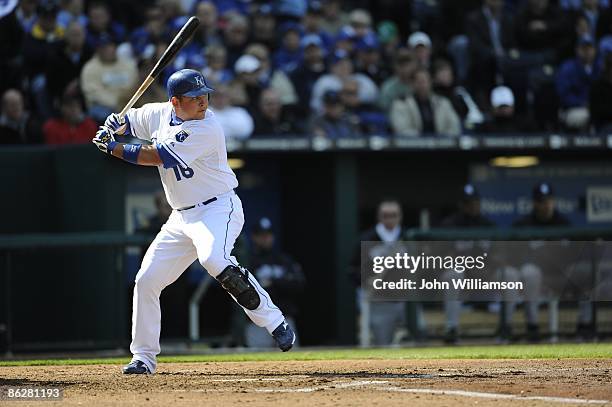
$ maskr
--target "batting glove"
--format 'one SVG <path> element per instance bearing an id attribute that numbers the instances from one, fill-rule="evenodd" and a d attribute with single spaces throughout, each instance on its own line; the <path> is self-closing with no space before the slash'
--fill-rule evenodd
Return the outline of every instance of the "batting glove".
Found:
<path id="1" fill-rule="evenodd" d="M 116 133 L 122 126 L 126 124 L 126 119 L 115 113 L 111 113 L 106 119 L 104 123 L 104 126 L 109 129 L 112 133 Z"/>
<path id="2" fill-rule="evenodd" d="M 110 154 L 115 146 L 116 144 L 112 131 L 104 126 L 100 126 L 95 136 L 91 141 L 97 146 L 99 150 L 105 153 Z"/>

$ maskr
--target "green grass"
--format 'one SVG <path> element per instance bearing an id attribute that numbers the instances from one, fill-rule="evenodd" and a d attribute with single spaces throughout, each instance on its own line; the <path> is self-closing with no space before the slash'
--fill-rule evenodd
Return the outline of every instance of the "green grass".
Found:
<path id="1" fill-rule="evenodd" d="M 339 349 L 317 350 L 302 350 L 285 353 L 277 352 L 263 352 L 249 353 L 239 352 L 228 354 L 214 354 L 171 356 L 160 356 L 159 363 L 178 362 L 233 362 L 256 361 L 292 361 L 370 359 L 546 359 L 569 358 L 587 358 L 591 359 L 612 358 L 612 343 L 606 344 L 580 344 L 483 346 L 440 347 L 389 349 Z M 65 365 L 98 364 L 124 364 L 129 358 L 105 358 L 103 359 L 45 359 L 0 361 L 0 367 L 6 366 Z"/>

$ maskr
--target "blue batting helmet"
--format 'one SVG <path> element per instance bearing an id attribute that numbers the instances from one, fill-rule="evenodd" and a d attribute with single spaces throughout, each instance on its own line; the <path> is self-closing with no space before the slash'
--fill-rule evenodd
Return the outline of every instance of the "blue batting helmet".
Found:
<path id="1" fill-rule="evenodd" d="M 170 98 L 173 96 L 181 96 L 194 97 L 199 96 L 213 92 L 213 88 L 209 87 L 203 75 L 198 71 L 191 69 L 184 69 L 177 71 L 170 76 L 167 82 L 167 91 Z"/>

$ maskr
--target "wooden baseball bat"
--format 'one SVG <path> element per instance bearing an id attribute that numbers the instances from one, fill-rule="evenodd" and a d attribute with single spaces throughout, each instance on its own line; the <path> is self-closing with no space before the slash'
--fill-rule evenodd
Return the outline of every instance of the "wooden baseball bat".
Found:
<path id="1" fill-rule="evenodd" d="M 120 117 L 124 117 L 127 112 L 136 102 L 154 81 L 158 75 L 172 60 L 180 50 L 188 41 L 200 24 L 199 18 L 192 16 L 184 25 L 174 38 L 147 77 L 136 91 L 129 101 L 119 113 Z"/>

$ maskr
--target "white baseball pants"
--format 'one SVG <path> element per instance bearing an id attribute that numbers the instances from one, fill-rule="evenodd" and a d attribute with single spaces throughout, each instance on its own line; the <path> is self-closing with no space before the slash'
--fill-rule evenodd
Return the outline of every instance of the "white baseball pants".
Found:
<path id="1" fill-rule="evenodd" d="M 234 191 L 217 196 L 217 200 L 207 205 L 200 205 L 185 211 L 173 211 L 169 218 L 148 249 L 143 259 L 141 267 L 135 279 L 136 283 L 133 296 L 132 339 L 130 347 L 134 359 L 143 361 L 153 374 L 156 369 L 156 357 L 160 352 L 159 342 L 161 326 L 160 294 L 163 289 L 175 281 L 188 267 L 197 258 L 206 270 L 215 278 L 229 265 L 239 265 L 231 253 L 235 242 L 244 224 L 242 203 Z M 258 308 L 252 311 L 242 307 L 249 318 L 257 325 L 265 328 L 270 333 L 285 320 L 282 312 L 275 306 L 267 292 L 262 288 L 253 275 L 249 274 L 250 281 L 258 291 L 261 300 Z"/>

